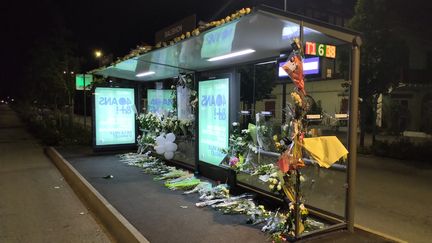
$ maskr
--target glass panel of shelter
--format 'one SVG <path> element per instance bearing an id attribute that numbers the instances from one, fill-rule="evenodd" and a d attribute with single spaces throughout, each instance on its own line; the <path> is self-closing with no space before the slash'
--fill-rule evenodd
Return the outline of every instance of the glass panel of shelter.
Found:
<path id="1" fill-rule="evenodd" d="M 308 52 L 305 56 L 304 66 L 305 72 L 305 87 L 310 107 L 307 117 L 307 136 L 311 137 L 318 136 L 336 136 L 341 143 L 348 149 L 348 132 L 349 79 L 350 75 L 351 45 L 304 27 L 305 33 L 303 45 L 305 49 L 309 43 L 322 44 L 324 49 L 328 47 L 329 53 L 323 52 Z M 285 123 L 286 105 L 292 101 L 291 94 L 295 87 L 289 78 L 278 80 L 279 60 L 274 62 L 260 63 L 242 66 L 238 69 L 241 75 L 240 127 L 245 130 L 252 124 L 265 128 L 262 134 L 265 140 L 260 147 L 265 151 L 250 154 L 253 166 L 271 163 L 276 164 L 279 155 L 274 142 L 280 139 L 282 131 L 281 126 Z M 340 218 L 344 217 L 346 198 L 346 159 L 342 159 L 329 169 L 325 169 L 311 163 L 300 170 L 304 179 L 301 184 L 301 192 L 304 196 L 305 204 Z M 258 176 L 250 176 L 247 168 L 238 174 L 237 179 L 239 183 L 243 183 L 271 194 L 268 184 L 259 179 Z M 329 226 L 328 222 L 322 221 L 321 227 Z"/>
<path id="2" fill-rule="evenodd" d="M 306 58 L 319 58 L 319 73 L 310 76 L 306 75 L 306 89 L 312 103 L 309 122 L 309 133 L 313 135 L 324 136 L 336 136 L 339 141 L 348 149 L 348 120 L 350 63 L 351 57 L 351 44 L 335 39 L 321 33 L 305 27 L 304 30 L 305 35 L 304 40 Z M 329 169 L 325 169 L 317 166 L 307 166 L 302 170 L 305 180 L 302 184 L 301 190 L 307 200 L 307 204 L 320 209 L 334 214 L 343 217 L 345 213 L 346 193 L 346 159 L 342 158 Z"/>
<path id="3" fill-rule="evenodd" d="M 164 133 L 173 132 L 176 136 L 177 151 L 174 154 L 173 160 L 189 165 L 192 169 L 195 165 L 195 141 L 194 137 L 195 131 L 195 116 L 194 111 L 191 107 L 189 98 L 190 92 L 183 88 L 179 83 L 180 74 L 186 74 L 185 70 L 178 69 L 174 72 L 170 71 L 170 73 L 179 74 L 179 76 L 150 81 L 140 82 L 141 98 L 140 104 L 142 108 L 140 112 L 146 114 L 151 113 L 156 115 L 162 125 L 161 128 Z M 172 70 L 175 68 L 152 63 L 152 70 Z M 191 81 L 193 86 L 195 81 L 193 74 L 186 77 Z"/>

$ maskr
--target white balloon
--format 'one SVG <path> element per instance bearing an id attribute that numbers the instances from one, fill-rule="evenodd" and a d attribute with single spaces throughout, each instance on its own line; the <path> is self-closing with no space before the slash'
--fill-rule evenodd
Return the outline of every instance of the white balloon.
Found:
<path id="1" fill-rule="evenodd" d="M 168 159 L 169 160 L 173 158 L 174 156 L 174 152 L 165 152 L 164 155 L 165 159 Z"/>
<path id="2" fill-rule="evenodd" d="M 172 143 L 168 143 L 166 144 L 165 145 L 166 151 L 172 152 L 176 151 L 178 146 L 176 145 L 178 144 Z"/>
<path id="3" fill-rule="evenodd" d="M 160 135 L 161 136 L 156 137 L 156 139 L 155 140 L 158 145 L 159 145 L 165 142 L 165 138 L 164 137 Z"/>
<path id="4" fill-rule="evenodd" d="M 168 142 L 172 142 L 170 143 L 174 142 L 176 137 L 175 134 L 171 133 L 168 133 L 166 136 L 166 141 Z"/>
<path id="5" fill-rule="evenodd" d="M 160 146 L 155 146 L 154 148 L 157 154 L 164 154 L 166 151 L 164 147 Z"/>

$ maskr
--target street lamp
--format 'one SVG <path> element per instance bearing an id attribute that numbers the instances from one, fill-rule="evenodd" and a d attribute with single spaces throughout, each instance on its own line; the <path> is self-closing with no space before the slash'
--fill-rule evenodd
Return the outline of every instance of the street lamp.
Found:
<path id="1" fill-rule="evenodd" d="M 103 54 L 101 50 L 95 50 L 94 53 L 95 58 L 98 60 L 98 65 L 101 66 L 102 62 L 102 60 Z"/>
<path id="2" fill-rule="evenodd" d="M 95 57 L 98 58 L 102 57 L 103 53 L 102 55 L 102 51 L 98 50 L 95 50 L 94 53 Z"/>

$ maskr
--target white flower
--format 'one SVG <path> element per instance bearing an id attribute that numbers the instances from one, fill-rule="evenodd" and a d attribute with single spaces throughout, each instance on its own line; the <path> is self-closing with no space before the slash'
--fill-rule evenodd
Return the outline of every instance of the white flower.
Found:
<path id="1" fill-rule="evenodd" d="M 294 210 L 294 203 L 290 202 L 289 205 L 289 210 Z"/>
<path id="2" fill-rule="evenodd" d="M 305 210 L 306 209 L 304 205 L 305 204 L 300 204 L 299 208 L 301 209 L 299 210 Z"/>

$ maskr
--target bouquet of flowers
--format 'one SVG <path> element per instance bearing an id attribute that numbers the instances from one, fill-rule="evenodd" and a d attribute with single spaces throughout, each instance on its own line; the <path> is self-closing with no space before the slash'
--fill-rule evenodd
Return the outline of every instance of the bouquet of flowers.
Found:
<path id="1" fill-rule="evenodd" d="M 271 121 L 270 121 L 264 116 L 260 114 L 257 118 L 256 126 L 257 142 L 259 146 L 260 147 L 269 152 L 272 148 L 272 142 L 273 126 Z"/>
<path id="2" fill-rule="evenodd" d="M 192 136 L 193 134 L 194 126 L 193 128 L 194 122 L 191 120 L 180 120 L 180 128 L 183 134 L 183 135 L 188 136 Z"/>
<path id="3" fill-rule="evenodd" d="M 176 135 L 177 135 L 181 133 L 180 123 L 180 119 L 179 121 L 176 116 L 169 117 L 168 115 L 168 117 L 164 117 L 161 123 L 162 127 L 162 130 L 166 133 L 173 133 Z"/>
<path id="4" fill-rule="evenodd" d="M 138 119 L 140 129 L 144 130 L 145 131 L 153 132 L 153 133 L 157 134 L 162 131 L 162 124 L 161 120 L 156 113 L 149 112 L 145 114 L 141 114 L 137 117 L 137 121 Z"/>
<path id="5" fill-rule="evenodd" d="M 177 136 L 183 135 L 186 136 L 191 136 L 192 134 L 193 128 L 193 124 L 194 124 L 192 120 L 181 120 L 179 119 L 175 116 L 169 116 L 163 118 L 161 123 L 162 129 L 165 133 L 173 133 Z"/>
<path id="6" fill-rule="evenodd" d="M 173 169 L 166 173 L 162 174 L 158 177 L 154 178 L 154 180 L 162 180 L 173 179 L 185 176 L 189 174 L 187 171 L 177 169 Z"/>
<path id="7" fill-rule="evenodd" d="M 172 190 L 179 190 L 177 189 L 184 190 L 188 190 L 193 189 L 202 182 L 198 179 L 192 176 L 192 177 L 181 178 L 183 179 L 181 180 L 175 180 L 167 181 L 165 184 L 165 186 Z"/>
<path id="8" fill-rule="evenodd" d="M 229 138 L 229 144 L 227 149 L 223 149 L 222 152 L 228 155 L 229 159 L 228 160 L 228 165 L 233 169 L 237 170 L 241 170 L 245 160 L 245 157 L 249 150 L 249 146 L 252 142 L 252 138 L 248 129 L 241 130 L 240 132 L 238 126 L 240 125 L 236 122 L 232 123 L 233 128 L 233 132 Z"/>

